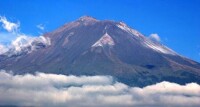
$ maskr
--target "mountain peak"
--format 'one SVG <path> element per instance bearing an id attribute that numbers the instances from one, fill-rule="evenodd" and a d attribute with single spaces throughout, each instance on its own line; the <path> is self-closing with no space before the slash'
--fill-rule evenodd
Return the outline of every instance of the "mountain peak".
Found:
<path id="1" fill-rule="evenodd" d="M 122 22 L 117 22 L 110 20 L 102 20 L 104 21 L 97 20 L 89 16 L 83 16 L 77 20 L 64 25 L 56 30 L 45 35 L 45 38 L 49 38 L 50 43 L 43 38 L 34 40 L 30 42 L 25 40 L 25 45 L 28 44 L 25 48 L 17 48 L 20 52 L 19 54 L 11 56 L 0 55 L 0 69 L 11 70 L 16 74 L 29 73 L 35 73 L 35 71 L 49 73 L 55 73 L 69 75 L 110 75 L 122 82 L 132 86 L 136 86 L 143 87 L 147 85 L 156 83 L 162 81 L 169 81 L 176 82 L 182 84 L 190 82 L 195 82 L 200 83 L 200 64 L 189 59 L 183 57 L 177 54 L 170 49 L 160 43 L 154 42 L 149 39 L 140 33 L 140 32 L 133 29 L 124 23 Z M 21 46 L 21 40 L 20 43 L 15 43 L 16 46 Z"/>
<path id="2" fill-rule="evenodd" d="M 98 20 L 90 16 L 85 15 L 87 16 L 83 16 L 78 19 L 78 20 L 83 21 L 96 21 Z"/>

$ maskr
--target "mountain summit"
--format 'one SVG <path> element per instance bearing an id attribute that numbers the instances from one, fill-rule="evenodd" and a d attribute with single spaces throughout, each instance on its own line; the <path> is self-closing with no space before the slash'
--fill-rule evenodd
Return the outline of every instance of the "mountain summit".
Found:
<path id="1" fill-rule="evenodd" d="M 162 81 L 166 81 L 175 82 L 181 84 L 192 82 L 200 83 L 200 64 L 182 56 L 178 54 L 169 48 L 155 41 L 153 41 L 146 37 L 138 31 L 131 28 L 124 23 L 106 20 L 101 21 L 91 17 L 87 16 L 83 16 L 77 20 L 66 24 L 50 33 L 44 34 L 44 38 L 48 38 L 48 45 L 44 45 L 37 42 L 37 47 L 40 46 L 40 48 L 35 49 L 32 51 L 21 54 L 14 55 L 8 56 L 4 55 L 0 55 L 0 69 L 11 70 L 17 74 L 40 72 L 62 74 L 71 75 L 69 74 L 78 75 L 110 75 L 122 82 L 132 86 L 137 86 L 142 87 L 147 85 L 156 83 Z"/>
<path id="2" fill-rule="evenodd" d="M 77 20 L 86 21 L 96 21 L 98 20 L 90 16 L 83 16 L 81 17 Z"/>

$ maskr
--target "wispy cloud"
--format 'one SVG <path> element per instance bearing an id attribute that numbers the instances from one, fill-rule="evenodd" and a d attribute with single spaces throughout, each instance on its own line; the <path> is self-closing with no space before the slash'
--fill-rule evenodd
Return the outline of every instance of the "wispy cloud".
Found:
<path id="1" fill-rule="evenodd" d="M 20 28 L 20 23 L 18 22 L 16 23 L 8 21 L 6 17 L 2 16 L 0 16 L 0 22 L 2 23 L 2 27 L 9 32 L 13 32 L 18 31 L 19 26 Z"/>
<path id="2" fill-rule="evenodd" d="M 30 74 L 22 75 L 14 75 L 10 73 L 6 73 L 5 71 L 0 71 L 0 95 L 4 97 L 0 97 L 0 104 L 3 105 L 33 106 L 64 107 L 111 107 L 148 107 L 153 107 L 157 106 L 168 107 L 178 107 L 182 106 L 189 107 L 200 107 L 200 85 L 193 83 L 183 85 L 175 84 L 177 83 L 163 82 L 159 83 L 142 88 L 134 87 L 130 87 L 122 83 L 115 81 L 112 77 L 108 76 L 70 76 L 53 74 L 37 73 L 34 75 Z"/>
<path id="3" fill-rule="evenodd" d="M 0 16 L 0 22 L 2 22 L 2 25 L 5 30 L 7 30 L 7 32 L 0 32 L 0 55 L 4 54 L 5 55 L 11 56 L 16 54 L 20 54 L 22 52 L 27 52 L 27 53 L 35 50 L 39 48 L 44 47 L 48 45 L 50 45 L 50 39 L 43 36 L 35 37 L 22 33 L 18 30 L 20 26 L 20 24 L 18 23 L 9 22 L 6 17 L 4 17 Z"/>
<path id="4" fill-rule="evenodd" d="M 21 34 L 19 30 L 20 26 L 20 22 L 19 21 L 16 23 L 8 21 L 6 17 L 4 16 L 0 16 L 0 23 L 3 28 L 5 31 L 1 31 L 0 34 L 0 43 L 2 44 L 9 43 L 13 40 L 17 38 L 18 36 L 22 34 L 22 32 Z"/>
<path id="5" fill-rule="evenodd" d="M 150 34 L 149 39 L 153 40 L 154 41 L 160 42 L 161 40 L 158 34 L 154 33 L 152 34 Z"/>
<path id="6" fill-rule="evenodd" d="M 40 25 L 35 26 L 41 30 L 44 30 L 45 28 L 46 27 L 42 24 L 38 24 Z"/>

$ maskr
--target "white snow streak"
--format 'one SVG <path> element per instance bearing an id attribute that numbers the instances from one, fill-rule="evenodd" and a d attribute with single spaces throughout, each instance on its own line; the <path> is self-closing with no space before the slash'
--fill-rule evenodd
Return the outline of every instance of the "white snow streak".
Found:
<path id="1" fill-rule="evenodd" d="M 125 24 L 121 22 L 118 24 L 117 25 L 118 27 L 123 30 L 127 32 L 132 35 L 134 36 L 132 37 L 138 37 L 141 39 L 138 39 L 143 45 L 144 46 L 148 48 L 150 48 L 157 52 L 164 53 L 164 54 L 177 55 L 177 53 L 165 46 L 159 43 L 148 38 L 147 38 L 143 35 L 137 31 L 133 29 L 132 29 Z M 160 41 L 160 38 L 159 39 Z"/>
<path id="2" fill-rule="evenodd" d="M 120 22 L 120 24 L 117 24 L 118 27 L 123 30 L 134 36 L 140 37 L 142 34 L 135 30 L 130 28 L 124 23 Z"/>
<path id="3" fill-rule="evenodd" d="M 100 47 L 98 46 L 104 47 L 102 46 L 107 45 L 111 46 L 115 45 L 114 41 L 110 35 L 108 35 L 107 31 L 96 43 L 91 46 L 94 47 Z"/>

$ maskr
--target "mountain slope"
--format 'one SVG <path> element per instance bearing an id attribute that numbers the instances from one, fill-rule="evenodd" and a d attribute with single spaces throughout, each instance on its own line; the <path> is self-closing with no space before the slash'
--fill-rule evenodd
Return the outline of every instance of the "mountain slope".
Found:
<path id="1" fill-rule="evenodd" d="M 8 56 L 4 55 L 0 55 L 0 69 L 11 70 L 15 73 L 33 73 L 37 71 L 49 73 L 67 74 L 80 75 L 111 75 L 115 77 L 120 81 L 132 86 L 144 86 L 165 80 L 166 81 L 176 82 L 180 84 L 184 84 L 190 82 L 195 82 L 200 83 L 200 64 L 196 62 L 186 58 L 179 55 L 175 52 L 159 43 L 150 40 L 137 31 L 129 27 L 125 24 L 121 22 L 117 22 L 106 20 L 100 21 L 95 19 L 91 17 L 86 16 L 80 18 L 73 22 L 66 24 L 54 31 L 44 35 L 45 38 L 49 38 L 51 40 L 51 44 L 32 52 L 18 55 Z"/>

